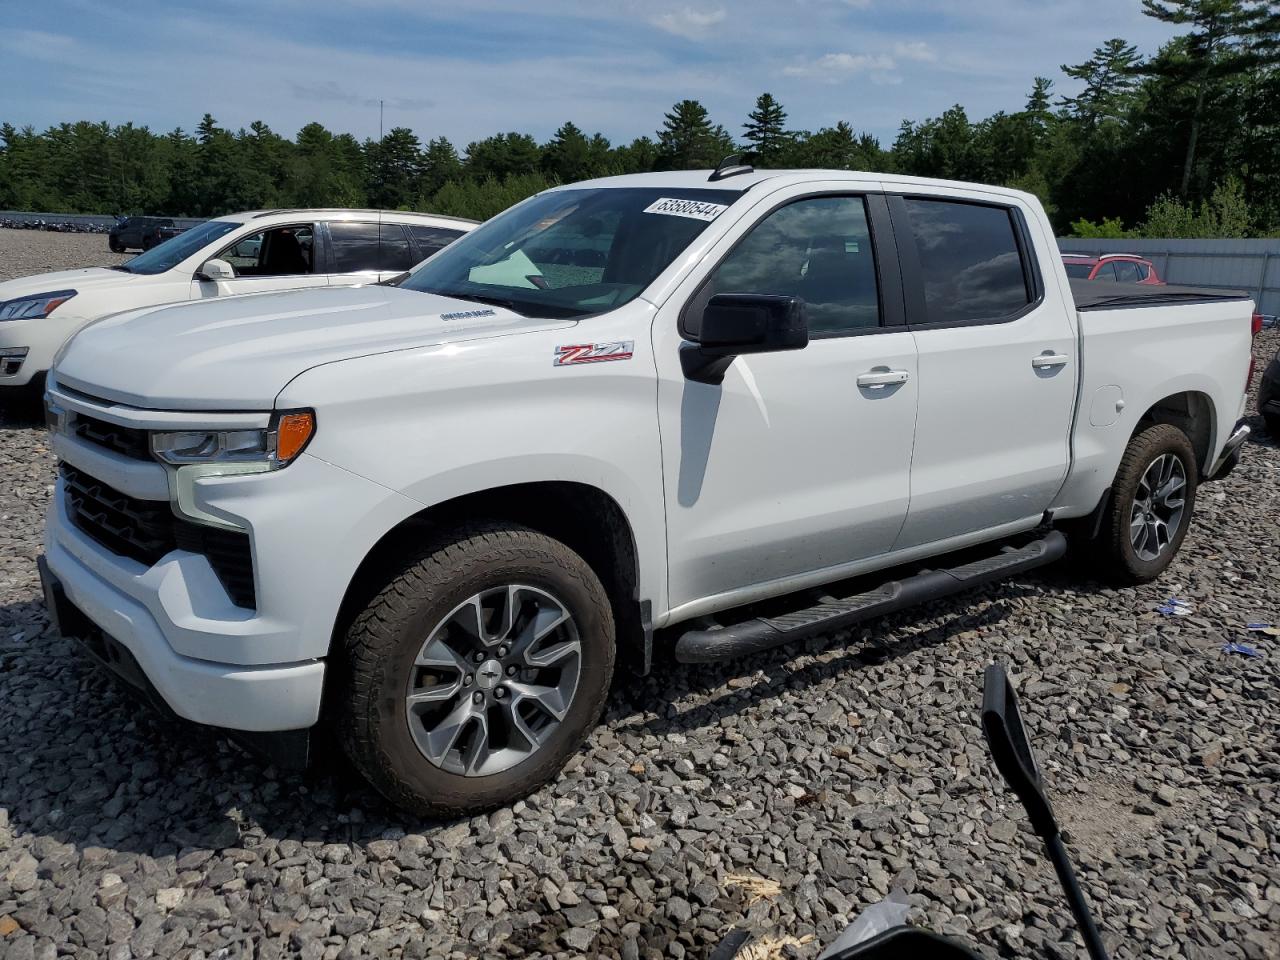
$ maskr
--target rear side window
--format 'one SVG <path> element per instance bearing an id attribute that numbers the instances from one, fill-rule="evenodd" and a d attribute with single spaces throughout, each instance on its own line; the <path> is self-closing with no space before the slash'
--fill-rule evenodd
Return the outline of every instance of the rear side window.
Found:
<path id="1" fill-rule="evenodd" d="M 701 310 L 712 295 L 734 293 L 797 296 L 805 301 L 810 332 L 816 336 L 839 336 L 880 326 L 879 300 L 875 260 L 865 203 L 862 197 L 832 196 L 801 199 L 773 211 L 747 234 L 715 270 L 684 321 L 691 331 L 701 324 Z"/>
<path id="2" fill-rule="evenodd" d="M 409 225 L 408 228 L 418 246 L 420 252 L 424 260 L 462 235 L 463 231 L 423 225 Z"/>
<path id="3" fill-rule="evenodd" d="M 414 265 L 415 259 L 408 239 L 400 224 L 382 224 L 380 229 L 378 223 L 330 222 L 329 227 L 335 273 L 349 273 L 365 271 L 406 271 Z"/>
<path id="4" fill-rule="evenodd" d="M 1118 281 L 1121 283 L 1139 283 L 1142 279 L 1142 275 L 1137 264 L 1131 261 L 1117 261 L 1115 265 Z"/>
<path id="5" fill-rule="evenodd" d="M 1026 270 L 1022 258 L 1013 212 L 1009 208 L 951 201 L 907 197 L 905 201 L 921 264 L 928 323 L 988 322 L 1012 317 L 1032 302 Z"/>

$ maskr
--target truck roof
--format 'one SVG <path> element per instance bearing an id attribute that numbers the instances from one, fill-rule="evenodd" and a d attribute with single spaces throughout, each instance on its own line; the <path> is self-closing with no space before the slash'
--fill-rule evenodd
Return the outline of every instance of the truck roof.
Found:
<path id="1" fill-rule="evenodd" d="M 630 174 L 600 178 L 559 186 L 556 190 L 591 188 L 652 188 L 709 189 L 743 193 L 764 182 L 775 182 L 779 185 L 820 181 L 844 181 L 861 184 L 917 186 L 978 191 L 989 194 L 1032 199 L 1026 192 L 992 185 L 871 171 L 856 171 L 832 169 L 761 169 L 741 168 L 741 172 L 736 172 L 717 180 L 711 179 L 715 171 L 709 169 Z"/>

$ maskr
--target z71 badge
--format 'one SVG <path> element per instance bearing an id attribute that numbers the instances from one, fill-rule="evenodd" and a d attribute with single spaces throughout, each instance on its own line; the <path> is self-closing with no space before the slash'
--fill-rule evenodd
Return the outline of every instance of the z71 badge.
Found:
<path id="1" fill-rule="evenodd" d="M 629 360 L 633 355 L 634 341 L 615 341 L 606 343 L 557 346 L 555 350 L 554 366 L 560 366 L 610 361 Z"/>

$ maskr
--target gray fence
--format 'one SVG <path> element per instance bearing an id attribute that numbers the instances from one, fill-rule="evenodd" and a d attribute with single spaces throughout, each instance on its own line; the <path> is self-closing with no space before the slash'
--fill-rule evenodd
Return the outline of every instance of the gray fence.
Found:
<path id="1" fill-rule="evenodd" d="M 0 210 L 0 220 L 9 220 L 20 223 L 38 221 L 49 223 L 70 224 L 88 227 L 103 227 L 108 228 L 116 222 L 115 217 L 104 215 L 92 215 Z M 176 225 L 189 228 L 203 222 L 203 219 L 170 217 Z"/>
<path id="2" fill-rule="evenodd" d="M 1254 298 L 1263 314 L 1273 316 L 1280 315 L 1280 238 L 1232 240 L 1107 240 L 1060 238 L 1058 244 L 1062 252 L 1095 255 L 1103 253 L 1133 253 L 1152 261 L 1161 277 L 1169 283 L 1193 285 L 1248 291 Z"/>

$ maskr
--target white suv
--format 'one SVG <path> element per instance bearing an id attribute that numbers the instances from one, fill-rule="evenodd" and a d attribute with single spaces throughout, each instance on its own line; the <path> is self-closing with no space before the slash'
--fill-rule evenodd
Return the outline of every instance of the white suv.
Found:
<path id="1" fill-rule="evenodd" d="M 437 215 L 345 209 L 307 210 L 250 211 L 210 220 L 163 243 L 121 265 L 48 273 L 0 283 L 0 386 L 23 386 L 48 370 L 60 345 L 85 325 L 110 314 L 182 301 L 306 287 L 355 285 L 374 282 L 402 273 L 474 227 L 475 222 Z"/>

